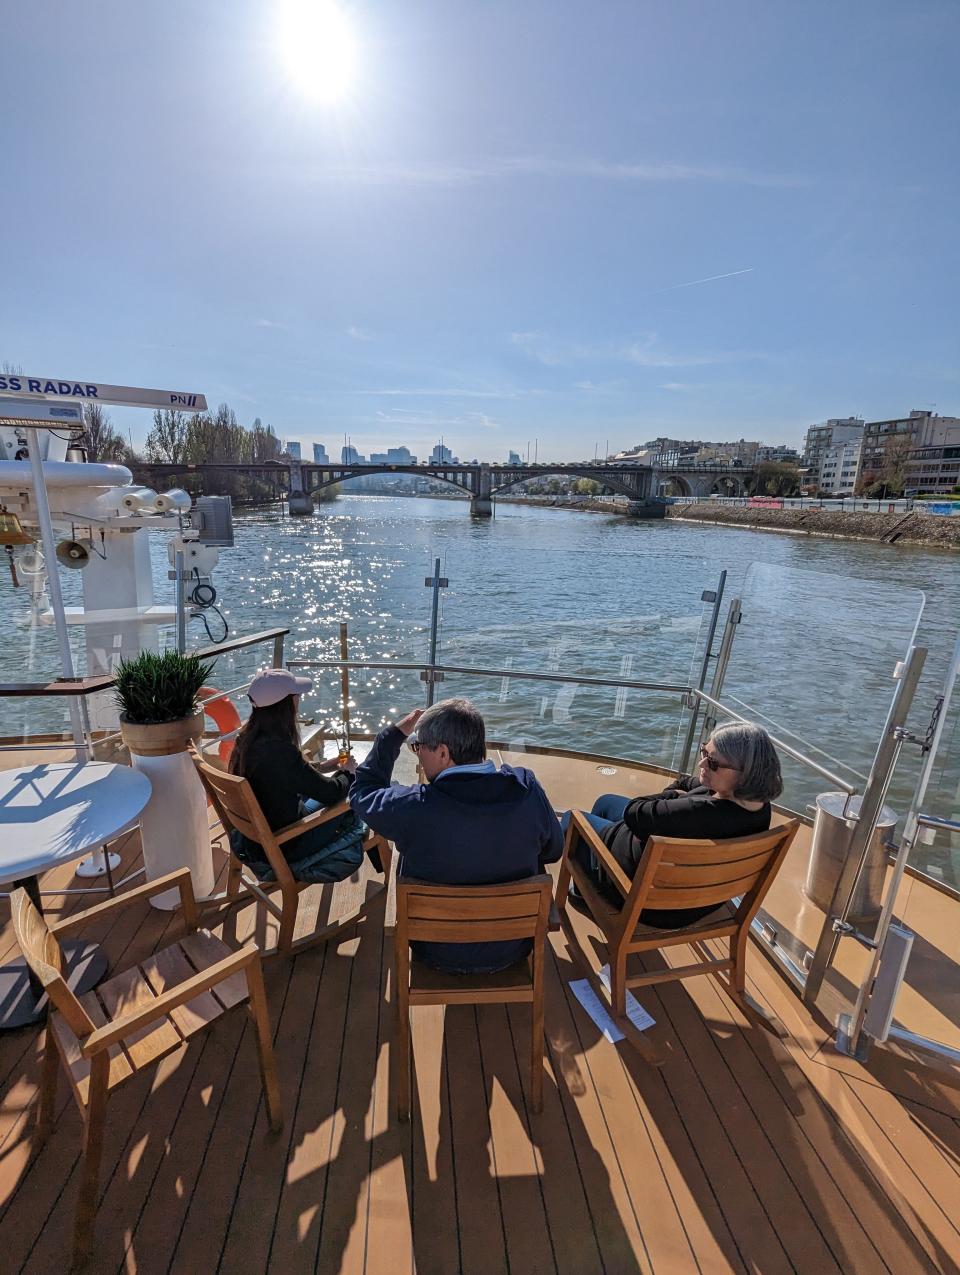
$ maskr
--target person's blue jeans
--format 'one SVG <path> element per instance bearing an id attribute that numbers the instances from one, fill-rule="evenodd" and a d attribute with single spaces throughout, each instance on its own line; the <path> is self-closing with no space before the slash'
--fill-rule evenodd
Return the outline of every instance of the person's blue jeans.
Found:
<path id="1" fill-rule="evenodd" d="M 605 830 L 622 819 L 625 810 L 631 799 L 615 794 L 604 794 L 596 800 L 590 812 L 583 812 L 590 825 L 602 836 Z M 593 853 L 579 836 L 574 849 L 574 856 L 578 862 L 600 886 L 610 888 L 605 876 L 599 866 Z M 567 811 L 561 817 L 560 824 L 565 837 L 573 812 Z M 571 892 L 575 888 L 571 882 Z"/>

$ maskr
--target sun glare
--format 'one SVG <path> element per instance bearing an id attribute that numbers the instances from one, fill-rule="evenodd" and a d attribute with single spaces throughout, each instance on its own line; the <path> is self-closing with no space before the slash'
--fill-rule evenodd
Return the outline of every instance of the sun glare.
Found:
<path id="1" fill-rule="evenodd" d="M 282 0 L 280 7 L 280 49 L 289 74 L 301 92 L 323 103 L 335 104 L 344 98 L 352 85 L 355 71 L 356 52 L 354 36 L 346 16 L 334 0 Z"/>

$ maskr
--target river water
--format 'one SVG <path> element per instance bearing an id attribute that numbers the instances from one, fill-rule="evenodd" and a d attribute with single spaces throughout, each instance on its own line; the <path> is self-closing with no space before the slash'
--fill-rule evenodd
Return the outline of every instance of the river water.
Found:
<path id="1" fill-rule="evenodd" d="M 495 670 L 531 670 L 681 686 L 699 677 L 711 605 L 701 599 L 727 571 L 720 630 L 731 598 L 742 598 L 743 620 L 736 632 L 723 697 L 735 709 L 757 719 L 847 779 L 867 773 L 894 686 L 892 672 L 913 638 L 931 649 L 911 725 L 923 731 L 944 673 L 960 615 L 960 563 L 947 552 L 768 533 L 671 521 L 635 522 L 618 516 L 500 504 L 493 520 L 472 520 L 462 501 L 343 496 L 305 520 L 264 512 L 237 515 L 235 548 L 223 551 L 215 580 L 231 635 L 288 625 L 287 660 L 336 659 L 339 621 L 348 620 L 352 658 L 423 663 L 428 653 L 431 593 L 423 584 L 437 557 L 450 586 L 441 592 L 439 662 Z M 483 709 L 491 736 L 514 743 L 553 744 L 589 752 L 677 764 L 687 718 L 677 692 L 587 688 L 509 678 L 450 675 L 437 694 L 469 694 Z M 418 673 L 389 669 L 356 674 L 350 683 L 354 727 L 368 731 L 424 700 Z M 25 590 L 0 617 L 5 674 L 34 678 L 58 672 L 53 632 L 30 625 Z M 955 816 L 960 768 L 960 733 L 955 710 L 948 725 L 949 738 L 928 805 Z M 235 686 L 271 657 L 269 646 L 221 658 L 211 680 L 221 688 Z M 339 717 L 339 677 L 318 673 L 316 692 L 303 703 L 306 715 L 331 724 Z M 831 784 L 821 776 L 788 761 L 786 801 L 797 809 Z M 4 703 L 3 734 L 51 726 L 51 710 Z M 890 800 L 905 810 L 915 767 L 908 759 L 895 781 Z M 167 594 L 165 550 L 158 536 L 155 554 L 158 601 Z M 63 573 L 68 602 L 79 599 L 78 573 Z M 202 623 L 190 621 L 190 645 L 207 642 Z M 223 630 L 214 614 L 208 619 L 215 638 Z"/>

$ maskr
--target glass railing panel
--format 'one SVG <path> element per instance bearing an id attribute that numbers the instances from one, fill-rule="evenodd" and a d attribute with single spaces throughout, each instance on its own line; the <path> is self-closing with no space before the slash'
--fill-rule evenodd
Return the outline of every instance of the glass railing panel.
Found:
<path id="1" fill-rule="evenodd" d="M 782 564 L 753 563 L 730 592 L 742 599 L 742 620 L 738 625 L 720 699 L 735 711 L 764 724 L 770 731 L 862 790 L 893 694 L 895 669 L 915 638 L 925 599 L 919 590 L 887 587 L 879 597 L 875 580 L 801 570 Z M 784 757 L 785 804 L 800 811 L 831 783 L 804 765 Z M 900 814 L 906 810 L 913 781 L 907 775 L 891 793 Z"/>

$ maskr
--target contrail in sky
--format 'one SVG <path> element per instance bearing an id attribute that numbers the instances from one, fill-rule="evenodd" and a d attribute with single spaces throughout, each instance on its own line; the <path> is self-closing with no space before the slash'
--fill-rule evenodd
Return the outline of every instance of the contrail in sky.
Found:
<path id="1" fill-rule="evenodd" d="M 662 292 L 695 286 L 709 282 L 725 279 L 753 272 L 755 268 L 751 267 L 745 269 L 707 277 L 692 281 L 682 283 L 661 289 L 656 290 L 650 295 L 655 295 Z"/>

